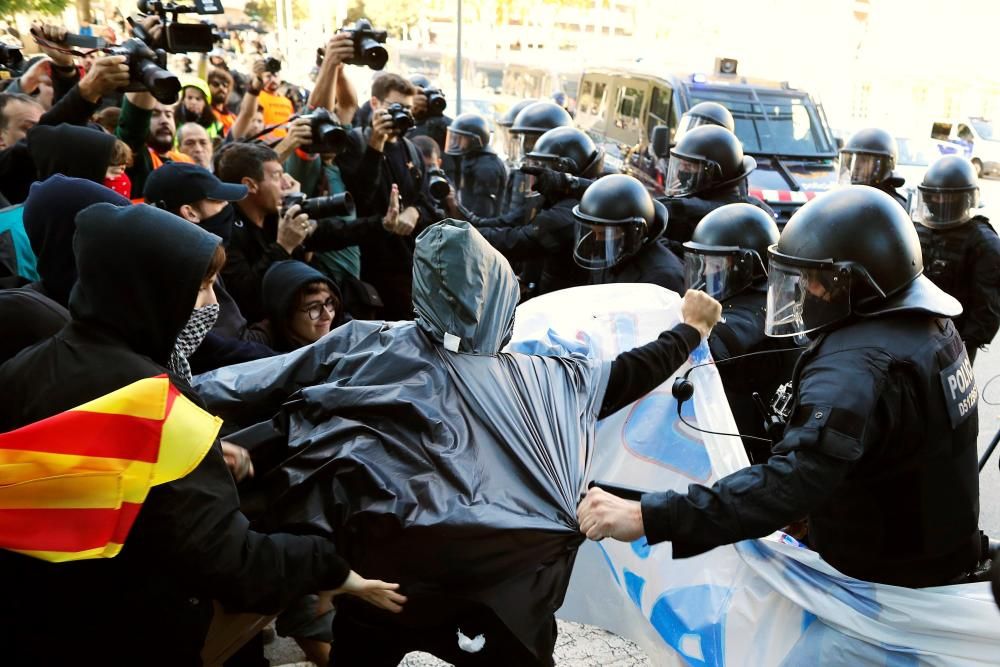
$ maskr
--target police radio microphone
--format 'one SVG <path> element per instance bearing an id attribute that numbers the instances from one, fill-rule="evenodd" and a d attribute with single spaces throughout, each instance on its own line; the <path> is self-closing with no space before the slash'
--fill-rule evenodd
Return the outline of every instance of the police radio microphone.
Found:
<path id="1" fill-rule="evenodd" d="M 718 365 L 749 357 L 790 352 L 801 352 L 804 348 L 798 347 L 768 350 L 748 353 L 720 360 L 715 360 L 691 366 L 681 377 L 675 378 L 671 388 L 671 392 L 677 403 L 677 414 L 680 421 L 693 430 L 703 433 L 726 436 L 731 436 L 745 438 L 773 444 L 773 440 L 756 436 L 746 435 L 713 431 L 700 428 L 687 421 L 681 413 L 683 403 L 692 398 L 694 391 L 694 385 L 689 379 L 689 375 L 696 369 L 711 365 Z"/>

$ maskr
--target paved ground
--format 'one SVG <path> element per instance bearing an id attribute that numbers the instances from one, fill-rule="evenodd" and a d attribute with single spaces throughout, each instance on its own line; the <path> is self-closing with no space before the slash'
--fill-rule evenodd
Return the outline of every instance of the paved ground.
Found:
<path id="1" fill-rule="evenodd" d="M 555 652 L 556 664 L 562 667 L 648 667 L 652 664 L 643 652 L 633 643 L 618 636 L 595 627 L 574 623 L 559 621 L 559 634 Z M 273 665 L 284 665 L 305 659 L 293 641 L 279 638 L 275 643 L 267 647 L 267 655 Z M 411 653 L 405 658 L 400 667 L 444 667 L 450 664 L 423 653 Z"/>

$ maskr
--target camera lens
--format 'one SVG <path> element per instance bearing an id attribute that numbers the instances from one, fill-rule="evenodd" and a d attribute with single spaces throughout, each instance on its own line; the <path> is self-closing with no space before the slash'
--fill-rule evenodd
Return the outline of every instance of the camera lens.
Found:
<path id="1" fill-rule="evenodd" d="M 149 59 L 141 59 L 138 64 L 138 69 L 142 83 L 158 101 L 164 104 L 172 104 L 177 102 L 181 86 L 178 78 Z"/>
<path id="2" fill-rule="evenodd" d="M 355 213 L 355 205 L 349 192 L 323 197 L 310 198 L 302 202 L 302 211 L 312 219 L 318 220 L 333 217 L 338 217 L 342 218 L 349 217 Z"/>
<path id="3" fill-rule="evenodd" d="M 374 70 L 382 70 L 385 66 L 388 60 L 388 51 L 379 43 L 370 37 L 366 37 L 361 40 L 361 50 L 364 62 L 368 67 Z"/>
<path id="4" fill-rule="evenodd" d="M 317 146 L 319 150 L 311 151 L 321 153 L 338 152 L 342 150 L 347 140 L 347 132 L 342 128 L 331 123 L 322 122 L 316 127 L 314 137 Z"/>
<path id="5" fill-rule="evenodd" d="M 433 169 L 428 172 L 428 188 L 431 195 L 434 199 L 440 201 L 446 198 L 450 192 L 450 184 L 442 170 L 438 169 Z"/>

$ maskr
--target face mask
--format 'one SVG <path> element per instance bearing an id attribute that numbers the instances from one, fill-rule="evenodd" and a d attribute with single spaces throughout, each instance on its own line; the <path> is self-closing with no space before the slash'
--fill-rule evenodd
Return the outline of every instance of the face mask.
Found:
<path id="1" fill-rule="evenodd" d="M 206 231 L 219 236 L 222 240 L 224 245 L 228 245 L 230 238 L 235 217 L 235 211 L 232 204 L 227 204 L 221 211 L 214 215 L 201 221 L 198 225 Z"/>
<path id="2" fill-rule="evenodd" d="M 199 347 L 207 334 L 213 327 L 219 315 L 219 304 L 211 304 L 194 310 L 186 325 L 179 334 L 167 368 L 190 383 L 192 377 L 188 358 Z"/>
<path id="3" fill-rule="evenodd" d="M 131 181 L 128 175 L 124 172 L 113 178 L 105 178 L 103 182 L 104 186 L 127 198 L 131 198 Z"/>

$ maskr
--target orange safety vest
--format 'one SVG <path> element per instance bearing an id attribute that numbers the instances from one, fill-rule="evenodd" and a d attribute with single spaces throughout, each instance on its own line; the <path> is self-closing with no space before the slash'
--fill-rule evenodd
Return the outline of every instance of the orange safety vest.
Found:
<path id="1" fill-rule="evenodd" d="M 169 150 L 165 155 L 166 160 L 158 154 L 151 148 L 147 146 L 151 159 L 153 170 L 157 169 L 167 162 L 181 162 L 194 164 L 194 159 L 174 149 Z"/>
<path id="2" fill-rule="evenodd" d="M 290 100 L 284 96 L 274 95 L 265 91 L 261 91 L 258 97 L 258 103 L 263 109 L 263 116 L 265 127 L 287 122 L 294 112 L 294 108 Z M 281 127 L 269 133 L 268 138 L 283 138 L 287 133 L 287 128 Z"/>
<path id="3" fill-rule="evenodd" d="M 119 553 L 151 487 L 181 479 L 197 467 L 211 447 L 223 422 L 185 398 L 170 382 L 166 374 L 139 381 L 80 406 L 7 433 L 0 434 L 0 547 L 51 562 L 113 557 Z"/>

